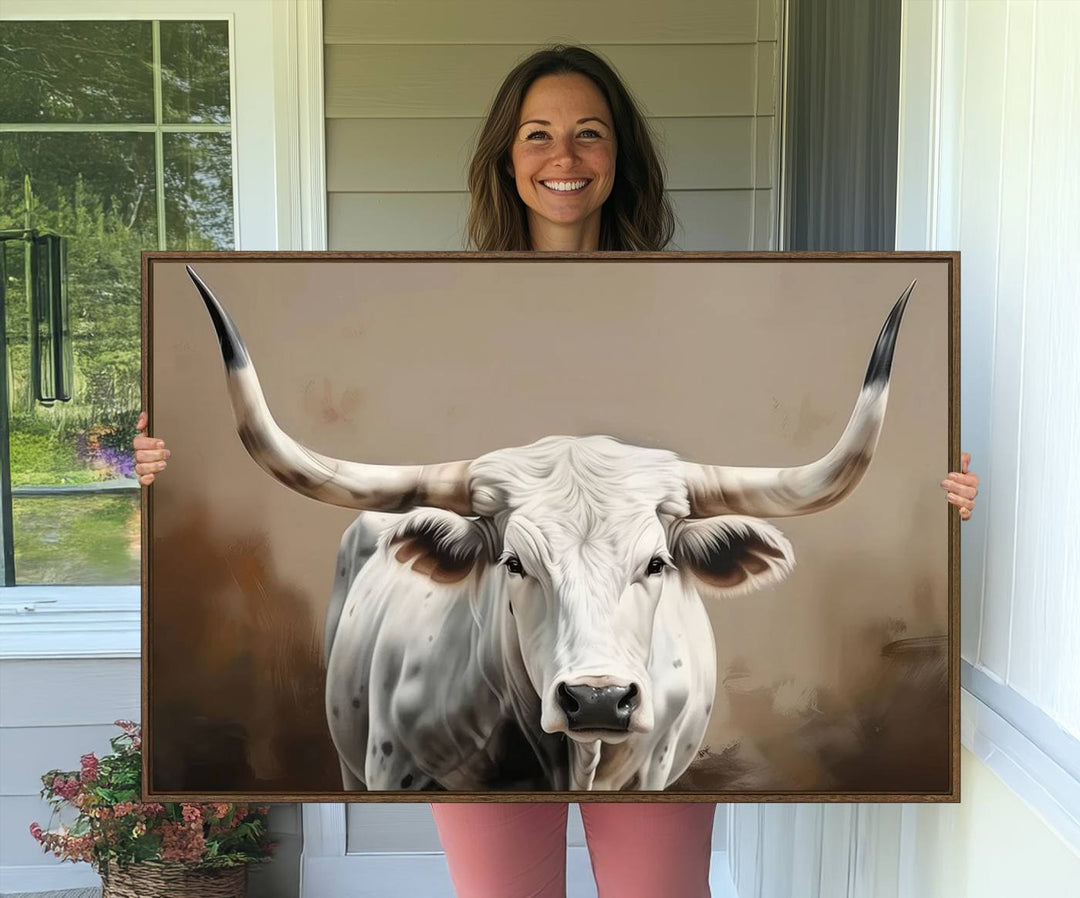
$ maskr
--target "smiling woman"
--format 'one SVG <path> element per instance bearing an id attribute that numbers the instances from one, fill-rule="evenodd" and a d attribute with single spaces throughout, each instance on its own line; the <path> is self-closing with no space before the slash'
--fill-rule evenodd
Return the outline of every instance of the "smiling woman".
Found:
<path id="1" fill-rule="evenodd" d="M 579 47 L 559 47 L 536 52 L 513 69 L 499 88 L 480 133 L 467 177 L 471 200 L 467 231 L 470 247 L 483 251 L 548 250 L 655 251 L 667 248 L 675 231 L 675 218 L 664 188 L 664 174 L 648 123 L 632 94 L 610 66 L 590 51 Z"/>
<path id="2" fill-rule="evenodd" d="M 534 242 L 543 233 L 545 242 L 560 250 L 574 251 L 598 244 L 603 206 L 611 194 L 616 166 L 617 146 L 609 108 L 598 88 L 586 77 L 575 73 L 540 77 L 527 91 L 520 114 L 522 121 L 511 148 L 511 170 L 519 196 L 527 208 L 528 228 Z"/>

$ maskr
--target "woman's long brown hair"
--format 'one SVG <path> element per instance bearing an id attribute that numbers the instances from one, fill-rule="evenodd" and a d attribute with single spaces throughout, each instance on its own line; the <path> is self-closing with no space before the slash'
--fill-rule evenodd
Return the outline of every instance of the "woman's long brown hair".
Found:
<path id="1" fill-rule="evenodd" d="M 593 81 L 606 99 L 614 120 L 617 148 L 614 183 L 610 195 L 602 208 L 599 249 L 607 251 L 652 251 L 664 249 L 672 238 L 676 221 L 664 188 L 664 171 L 645 118 L 634 99 L 610 65 L 593 52 L 582 47 L 561 45 L 535 52 L 510 71 L 495 96 L 483 126 L 469 167 L 468 182 L 471 198 L 467 230 L 469 246 L 480 251 L 526 251 L 531 249 L 525 208 L 509 170 L 511 145 L 517 130 L 519 111 L 529 87 L 540 77 L 553 74 L 581 74 Z"/>

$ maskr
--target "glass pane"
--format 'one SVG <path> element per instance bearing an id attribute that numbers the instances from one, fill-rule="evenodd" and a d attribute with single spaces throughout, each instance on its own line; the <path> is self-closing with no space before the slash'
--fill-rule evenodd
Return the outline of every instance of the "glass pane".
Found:
<path id="1" fill-rule="evenodd" d="M 152 48 L 152 24 L 148 21 L 4 21 L 0 33 L 0 121 L 7 123 L 154 123 Z"/>
<path id="2" fill-rule="evenodd" d="M 59 496 L 13 499 L 13 522 L 16 568 L 19 584 L 63 584 L 80 585 L 135 584 L 140 583 L 140 496 L 137 488 L 123 494 Z"/>
<path id="3" fill-rule="evenodd" d="M 167 123 L 228 123 L 230 119 L 230 88 L 228 23 L 223 21 L 187 22 L 162 21 L 160 25 L 162 81 L 163 121 Z"/>
<path id="4" fill-rule="evenodd" d="M 228 250 L 234 247 L 231 136 L 227 133 L 201 133 L 197 134 L 164 134 L 166 236 L 166 247 L 170 250 Z"/>
<path id="5" fill-rule="evenodd" d="M 30 367 L 24 242 L 7 240 L 6 320 L 10 387 L 11 473 L 13 487 L 91 484 L 133 478 L 130 444 L 141 401 L 140 250 L 157 246 L 153 134 L 100 133 L 0 133 L 0 229 L 31 226 L 67 237 L 67 271 L 75 397 L 48 407 L 33 401 Z M 137 500 L 102 495 L 18 499 L 15 526 L 17 582 L 98 583 L 138 582 L 138 564 L 132 569 L 121 549 L 128 544 L 128 519 L 116 509 Z M 82 531 L 90 526 L 101 530 L 91 538 Z M 75 512 L 82 500 L 89 503 L 85 512 Z M 59 515 L 51 529 L 47 525 L 50 514 Z"/>

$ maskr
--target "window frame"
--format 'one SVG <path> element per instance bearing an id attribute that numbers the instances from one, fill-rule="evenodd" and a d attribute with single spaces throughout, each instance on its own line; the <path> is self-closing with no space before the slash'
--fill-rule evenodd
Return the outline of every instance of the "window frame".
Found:
<path id="1" fill-rule="evenodd" d="M 6 0 L 0 8 L 0 21 L 126 20 L 226 20 L 229 24 L 231 124 L 233 160 L 234 224 L 237 250 L 326 249 L 326 208 L 323 94 L 322 4 L 317 0 L 72 0 Z M 135 586 L 26 585 L 0 588 L 0 658 L 139 657 L 141 649 L 141 587 Z"/>

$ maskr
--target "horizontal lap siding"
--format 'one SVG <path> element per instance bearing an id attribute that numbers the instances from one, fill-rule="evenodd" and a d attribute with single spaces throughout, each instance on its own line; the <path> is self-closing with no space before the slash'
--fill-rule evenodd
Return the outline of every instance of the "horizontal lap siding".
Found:
<path id="1" fill-rule="evenodd" d="M 646 109 L 668 172 L 667 184 L 680 221 L 673 248 L 689 250 L 775 248 L 778 73 L 777 13 L 774 2 L 680 2 L 666 8 L 654 3 L 548 3 L 540 16 L 534 3 L 443 3 L 438 0 L 379 2 L 328 1 L 324 7 L 329 248 L 340 250 L 462 250 L 467 209 L 466 172 L 474 142 L 495 89 L 510 68 L 539 45 L 560 40 L 590 44 L 612 61 Z M 546 33 L 547 22 L 573 22 L 574 34 Z"/>
<path id="2" fill-rule="evenodd" d="M 110 752 L 109 739 L 121 733 L 112 723 L 115 719 L 140 719 L 140 663 L 138 659 L 90 659 L 82 660 L 0 660 L 0 680 L 2 699 L 0 710 L 0 867 L 46 865 L 54 862 L 29 835 L 30 822 L 49 824 L 50 807 L 39 796 L 41 775 L 51 769 L 78 770 L 81 755 L 92 751 L 99 754 Z"/>
<path id="3" fill-rule="evenodd" d="M 390 251 L 418 249 L 451 251 L 463 249 L 462 234 L 468 206 L 468 194 L 462 191 L 454 193 L 336 193 L 329 196 L 329 250 L 377 249 Z M 674 242 L 676 249 L 695 250 L 746 248 L 751 238 L 755 212 L 755 195 L 764 198 L 757 211 L 763 222 L 769 213 L 771 190 L 672 191 L 670 195 L 678 221 Z"/>
<path id="4" fill-rule="evenodd" d="M 331 45 L 326 47 L 326 117 L 416 117 L 435 116 L 470 117 L 484 114 L 500 82 L 512 67 L 533 51 L 531 47 L 499 45 L 407 46 L 378 46 Z M 721 45 L 601 46 L 593 47 L 615 66 L 650 115 L 663 117 L 751 115 L 758 111 L 755 84 L 757 63 L 756 44 Z"/>
<path id="5" fill-rule="evenodd" d="M 368 118 L 331 119 L 327 121 L 328 190 L 331 194 L 353 192 L 464 192 L 471 148 L 482 123 L 481 117 L 459 118 L 438 118 L 404 119 Z M 773 186 L 768 148 L 771 141 L 772 117 L 757 120 L 759 142 L 755 148 L 753 115 L 721 118 L 696 117 L 678 118 L 653 118 L 650 123 L 668 170 L 667 185 L 671 190 L 767 188 Z M 364 164 L 348 164 L 362 151 Z M 716 158 L 724 160 L 724 165 L 716 165 Z"/>
<path id="6" fill-rule="evenodd" d="M 754 42 L 761 17 L 769 21 L 769 4 L 761 4 L 756 0 L 677 0 L 667 5 L 651 0 L 548 0 L 540 6 L 532 0 L 454 0 L 326 0 L 324 7 L 324 33 L 327 44 L 520 44 L 529 46 L 561 40 L 593 45 L 610 44 L 662 44 Z M 572 25 L 572 31 L 558 30 Z"/>

